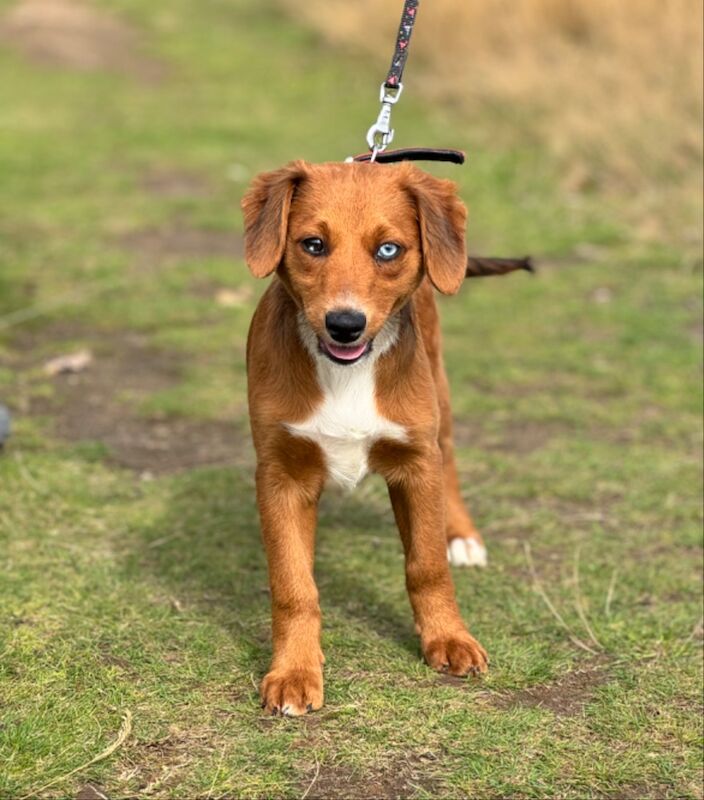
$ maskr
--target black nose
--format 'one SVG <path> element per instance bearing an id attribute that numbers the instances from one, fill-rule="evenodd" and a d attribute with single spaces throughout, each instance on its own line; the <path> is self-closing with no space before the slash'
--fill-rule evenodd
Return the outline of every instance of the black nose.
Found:
<path id="1" fill-rule="evenodd" d="M 339 343 L 348 344 L 357 340 L 363 332 L 366 326 L 366 318 L 363 313 L 349 309 L 327 312 L 325 319 L 326 328 L 332 339 Z"/>

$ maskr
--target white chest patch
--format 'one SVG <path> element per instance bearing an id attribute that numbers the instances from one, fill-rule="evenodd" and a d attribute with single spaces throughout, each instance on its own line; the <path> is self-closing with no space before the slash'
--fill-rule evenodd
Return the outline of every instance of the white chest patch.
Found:
<path id="1" fill-rule="evenodd" d="M 353 489 L 368 472 L 368 456 L 371 446 L 380 439 L 406 441 L 407 435 L 404 427 L 381 416 L 376 406 L 374 378 L 375 364 L 377 356 L 395 342 L 395 328 L 376 338 L 374 350 L 359 362 L 351 365 L 338 365 L 317 352 L 317 340 L 311 344 L 309 335 L 302 330 L 304 341 L 309 350 L 313 350 L 320 387 L 323 392 L 323 402 L 308 419 L 300 423 L 292 423 L 285 425 L 292 434 L 307 438 L 317 443 L 323 451 L 330 478 L 345 488 Z"/>

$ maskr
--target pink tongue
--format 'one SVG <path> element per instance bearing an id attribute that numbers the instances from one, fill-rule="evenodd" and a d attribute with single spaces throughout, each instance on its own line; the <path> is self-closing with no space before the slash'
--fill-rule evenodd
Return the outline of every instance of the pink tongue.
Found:
<path id="1" fill-rule="evenodd" d="M 367 342 L 358 345 L 350 346 L 337 345 L 326 342 L 323 345 L 327 352 L 336 358 L 343 360 L 354 360 L 360 357 L 365 351 L 367 347 Z"/>

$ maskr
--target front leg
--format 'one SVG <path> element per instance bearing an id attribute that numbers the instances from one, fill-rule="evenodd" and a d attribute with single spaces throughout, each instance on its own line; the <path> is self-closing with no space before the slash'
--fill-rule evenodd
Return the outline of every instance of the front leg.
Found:
<path id="1" fill-rule="evenodd" d="M 323 703 L 323 683 L 322 666 L 324 659 L 320 645 L 321 616 L 317 589 L 313 575 L 314 547 L 318 500 L 323 482 L 323 475 L 314 471 L 304 479 L 295 479 L 278 462 L 264 466 L 260 463 L 257 469 L 257 499 L 260 513 L 262 533 L 267 556 L 271 592 L 273 656 L 271 666 L 261 685 L 262 707 L 273 714 L 296 716 L 320 708 Z"/>
<path id="2" fill-rule="evenodd" d="M 393 508 L 405 551 L 406 582 L 424 657 L 431 668 L 459 676 L 486 671 L 488 663 L 486 651 L 468 632 L 459 613 L 447 560 L 445 528 L 445 505 L 442 458 L 439 447 L 434 443 L 423 448 L 415 449 L 392 446 L 389 459 L 382 458 L 380 471 L 385 475 Z"/>

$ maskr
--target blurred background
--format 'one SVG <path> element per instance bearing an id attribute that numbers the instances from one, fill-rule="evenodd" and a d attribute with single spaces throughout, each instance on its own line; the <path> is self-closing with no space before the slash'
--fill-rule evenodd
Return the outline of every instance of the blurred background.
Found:
<path id="1" fill-rule="evenodd" d="M 429 100 L 450 105 L 468 123 L 488 130 L 492 139 L 506 146 L 539 143 L 561 167 L 561 186 L 566 192 L 605 191 L 630 195 L 632 219 L 640 221 L 642 235 L 650 238 L 683 234 L 681 212 L 668 213 L 669 204 L 692 203 L 700 194 L 702 149 L 702 7 L 696 0 L 633 0 L 629 2 L 568 0 L 482 0 L 464 3 L 456 0 L 440 0 L 422 9 L 423 19 L 411 46 L 415 63 L 413 86 Z M 284 4 L 292 14 L 298 14 L 329 43 L 364 53 L 381 67 L 396 26 L 394 3 L 334 1 Z"/>
<path id="2" fill-rule="evenodd" d="M 461 608 L 492 657 L 493 671 L 482 684 L 455 684 L 428 672 L 420 662 L 403 585 L 400 549 L 383 483 L 372 478 L 352 497 L 328 493 L 321 504 L 317 568 L 325 623 L 327 707 L 308 724 L 261 718 L 254 690 L 270 658 L 267 580 L 255 509 L 244 356 L 248 323 L 265 283 L 252 280 L 243 261 L 239 200 L 253 176 L 293 159 L 338 160 L 366 150 L 365 133 L 378 114 L 378 88 L 388 69 L 402 3 L 328 0 L 0 0 L 0 402 L 11 416 L 0 415 L 0 702 L 0 795 L 94 796 L 293 797 L 701 797 L 702 349 L 702 5 L 700 0 L 429 0 L 421 3 L 394 123 L 397 146 L 457 147 L 468 152 L 465 166 L 432 165 L 433 173 L 456 180 L 469 209 L 468 243 L 475 255 L 534 256 L 540 272 L 476 280 L 440 303 L 463 490 L 490 550 L 488 570 L 454 573 Z M 112 754 L 80 768 L 116 740 Z"/>

